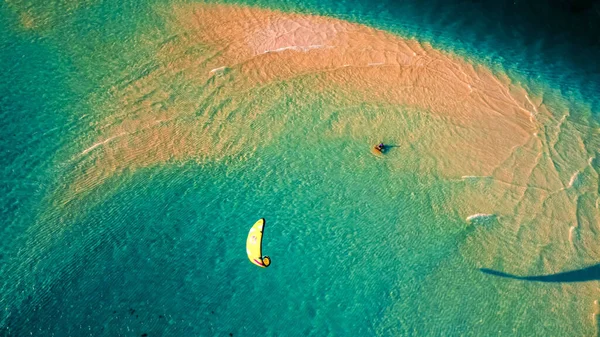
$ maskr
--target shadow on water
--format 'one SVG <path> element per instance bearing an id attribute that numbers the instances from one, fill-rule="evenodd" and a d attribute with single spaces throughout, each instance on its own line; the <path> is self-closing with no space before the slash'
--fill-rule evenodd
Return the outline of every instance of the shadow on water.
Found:
<path id="1" fill-rule="evenodd" d="M 600 263 L 592 266 L 580 269 L 560 273 L 544 275 L 530 276 L 519 276 L 484 268 L 479 269 L 481 272 L 492 275 L 502 277 L 520 280 L 542 282 L 582 282 L 600 280 Z"/>
<path id="2" fill-rule="evenodd" d="M 399 148 L 400 146 L 401 145 L 389 144 L 385 144 L 382 150 L 381 149 L 381 153 L 385 154 L 386 153 L 387 153 L 394 148 Z"/>

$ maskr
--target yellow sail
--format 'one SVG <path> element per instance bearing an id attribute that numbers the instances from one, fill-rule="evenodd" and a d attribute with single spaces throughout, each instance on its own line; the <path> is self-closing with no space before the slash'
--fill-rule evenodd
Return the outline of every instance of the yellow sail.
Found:
<path id="1" fill-rule="evenodd" d="M 267 256 L 262 256 L 262 245 L 263 233 L 265 222 L 264 218 L 257 221 L 252 227 L 248 235 L 247 242 L 247 254 L 250 261 L 256 265 L 264 268 L 270 266 L 270 258 Z"/>

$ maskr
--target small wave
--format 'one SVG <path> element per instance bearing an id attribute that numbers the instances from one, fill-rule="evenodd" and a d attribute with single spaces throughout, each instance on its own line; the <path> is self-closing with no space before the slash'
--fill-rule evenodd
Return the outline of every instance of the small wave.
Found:
<path id="1" fill-rule="evenodd" d="M 221 67 L 215 68 L 211 70 L 210 69 L 210 73 L 216 73 L 221 72 L 227 69 L 226 65 Z"/>
<path id="2" fill-rule="evenodd" d="M 305 52 L 309 51 L 313 49 L 332 48 L 334 48 L 332 46 L 320 45 L 311 45 L 307 46 L 288 46 L 275 49 L 271 50 L 265 50 L 262 54 L 272 53 L 273 52 L 280 52 L 288 50 L 292 50 Z"/>
<path id="3" fill-rule="evenodd" d="M 480 176 L 464 175 L 466 176 L 461 176 L 462 181 L 463 180 L 472 179 L 483 179 L 492 178 L 489 176 Z"/>
<path id="4" fill-rule="evenodd" d="M 124 131 L 123 133 L 121 133 L 112 137 L 106 139 L 106 140 L 98 142 L 94 144 L 80 153 L 80 155 L 84 155 L 98 147 L 103 145 L 113 140 L 126 134 Z"/>
<path id="5" fill-rule="evenodd" d="M 530 99 L 528 95 L 525 95 L 525 97 L 528 102 L 533 108 L 533 109 L 536 113 L 538 112 L 535 105 L 533 103 Z"/>
<path id="6" fill-rule="evenodd" d="M 490 214 L 479 213 L 468 216 L 465 220 L 471 222 L 476 221 L 482 221 L 489 220 L 495 218 L 495 214 Z"/>
<path id="7" fill-rule="evenodd" d="M 567 187 L 568 188 L 574 187 L 573 186 L 575 182 L 576 182 L 580 172 L 578 171 L 576 171 L 572 176 Z"/>
<path id="8" fill-rule="evenodd" d="M 573 234 L 576 229 L 576 226 L 571 226 L 569 230 L 569 241 L 572 245 L 573 243 Z"/>

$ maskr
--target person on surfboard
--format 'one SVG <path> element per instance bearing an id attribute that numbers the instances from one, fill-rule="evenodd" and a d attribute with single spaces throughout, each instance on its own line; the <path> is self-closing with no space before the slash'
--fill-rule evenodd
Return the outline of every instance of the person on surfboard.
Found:
<path id="1" fill-rule="evenodd" d="M 385 145 L 383 143 L 379 143 L 379 144 L 375 146 L 375 150 L 380 151 L 378 152 L 383 152 L 385 149 Z"/>

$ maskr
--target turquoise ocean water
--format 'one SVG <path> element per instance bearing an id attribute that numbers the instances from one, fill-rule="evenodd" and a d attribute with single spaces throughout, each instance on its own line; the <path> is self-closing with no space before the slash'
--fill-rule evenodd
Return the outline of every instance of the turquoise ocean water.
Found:
<path id="1" fill-rule="evenodd" d="M 470 226 L 465 220 L 466 203 L 453 205 L 469 187 L 427 169 L 427 159 L 413 166 L 423 170 L 403 170 L 401 150 L 392 149 L 384 159 L 373 156 L 367 148 L 382 135 L 394 143 L 395 130 L 382 128 L 379 134 L 323 137 L 341 116 L 363 116 L 374 121 L 382 114 L 406 114 L 404 106 L 335 107 L 336 99 L 311 91 L 303 80 L 250 90 L 247 106 L 235 110 L 240 116 L 268 103 L 268 119 L 247 124 L 238 118 L 242 149 L 236 157 L 180 160 L 121 170 L 94 186 L 82 199 L 62 201 L 61 192 L 88 169 L 78 155 L 96 141 L 105 116 L 120 114 L 102 105 L 112 86 L 126 74 L 151 71 L 143 67 L 154 43 L 148 37 L 162 38 L 163 18 L 153 9 L 158 3 L 83 2 L 79 5 L 11 2 L 0 4 L 0 71 L 0 98 L 2 183 L 0 241 L 1 336 L 352 336 L 563 336 L 598 335 L 594 299 L 584 288 L 597 286 L 597 279 L 586 283 L 535 283 L 493 277 L 480 272 L 481 267 L 510 269 L 520 263 L 518 245 L 511 249 L 515 254 L 494 256 L 493 249 L 518 242 L 513 236 L 526 235 L 536 227 L 510 234 L 493 219 L 481 226 Z M 437 1 L 401 4 L 358 2 L 262 2 L 262 7 L 329 16 L 366 24 L 424 41 L 512 76 L 549 105 L 569 110 L 569 120 L 580 133 L 591 167 L 581 172 L 581 182 L 597 188 L 577 194 L 577 219 L 589 219 L 590 228 L 598 228 L 598 171 L 599 73 L 592 55 L 600 49 L 578 33 L 533 30 L 544 25 L 519 21 L 529 9 L 506 11 L 504 17 L 480 14 L 501 10 L 494 6 L 455 4 Z M 597 263 L 598 251 L 577 251 L 573 258 L 561 259 L 561 250 L 547 241 L 541 254 L 523 259 L 539 261 L 523 269 L 542 274 L 579 268 Z M 244 247 L 249 227 L 261 216 L 267 221 L 263 251 L 272 258 L 273 266 L 263 270 L 248 263 Z M 285 125 L 275 141 L 263 146 L 252 143 L 251 134 L 266 134 L 271 125 Z M 219 106 L 205 87 L 188 89 L 208 106 Z M 23 29 L 22 12 L 39 19 L 37 29 Z M 411 127 L 428 124 L 428 116 L 418 114 L 404 120 Z M 565 154 L 576 143 L 566 136 Z M 271 95 L 283 95 L 276 105 L 268 102 Z M 478 255 L 489 264 L 478 264 Z M 91 164 L 101 166 L 101 157 Z"/>

